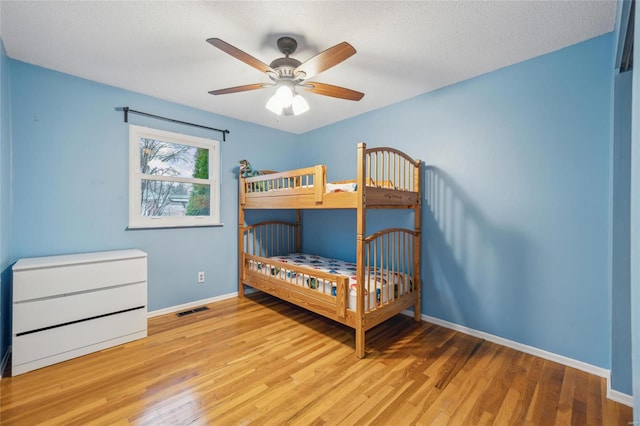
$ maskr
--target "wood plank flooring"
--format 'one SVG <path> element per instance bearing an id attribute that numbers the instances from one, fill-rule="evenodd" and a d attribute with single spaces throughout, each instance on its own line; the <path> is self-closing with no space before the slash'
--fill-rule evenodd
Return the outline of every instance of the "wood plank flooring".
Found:
<path id="1" fill-rule="evenodd" d="M 112 424 L 167 425 L 233 425 L 237 424 L 348 425 L 626 425 L 633 420 L 631 408 L 607 400 L 605 380 L 589 374 L 428 323 L 417 323 L 402 314 L 367 332 L 367 357 L 361 361 L 354 356 L 353 330 L 264 294 L 255 292 L 244 299 L 232 299 L 210 304 L 210 310 L 179 318 L 172 314 L 150 319 L 148 338 L 0 381 L 0 424 L 5 425 L 59 424 L 64 425 Z"/>

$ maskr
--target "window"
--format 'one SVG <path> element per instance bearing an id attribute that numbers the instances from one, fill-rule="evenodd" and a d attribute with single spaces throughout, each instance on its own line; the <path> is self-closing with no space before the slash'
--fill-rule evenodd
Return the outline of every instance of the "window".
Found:
<path id="1" fill-rule="evenodd" d="M 183 227 L 188 226 L 210 226 L 219 224 L 219 141 L 215 140 L 190 136 L 132 125 L 129 125 L 130 146 L 129 228 Z"/>

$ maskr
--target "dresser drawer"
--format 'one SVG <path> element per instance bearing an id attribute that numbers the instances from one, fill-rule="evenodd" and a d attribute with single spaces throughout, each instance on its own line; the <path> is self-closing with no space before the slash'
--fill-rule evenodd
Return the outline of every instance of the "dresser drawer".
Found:
<path id="1" fill-rule="evenodd" d="M 43 298 L 119 285 L 146 281 L 146 257 L 98 262 L 92 262 L 60 266 L 14 270 L 14 292 L 13 299 L 15 303 L 36 298 Z"/>
<path id="2" fill-rule="evenodd" d="M 137 335 L 137 338 L 146 336 L 146 328 L 147 324 L 146 309 L 139 309 L 115 315 L 108 316 L 38 332 L 15 337 L 12 344 L 13 358 L 12 374 L 16 375 L 16 366 L 19 373 L 21 366 L 44 360 L 44 364 L 39 366 L 47 365 L 53 363 L 45 359 L 53 356 L 60 355 L 58 361 L 71 358 L 64 355 L 79 349 L 85 349 L 87 353 L 93 352 L 97 349 L 91 347 L 118 338 Z"/>
<path id="3" fill-rule="evenodd" d="M 145 282 L 112 288 L 105 288 L 100 290 L 44 299 L 39 299 L 15 303 L 13 307 L 13 315 L 14 333 L 19 334 L 48 327 L 61 325 L 67 323 L 121 311 L 137 307 L 146 307 L 147 301 L 147 288 Z"/>

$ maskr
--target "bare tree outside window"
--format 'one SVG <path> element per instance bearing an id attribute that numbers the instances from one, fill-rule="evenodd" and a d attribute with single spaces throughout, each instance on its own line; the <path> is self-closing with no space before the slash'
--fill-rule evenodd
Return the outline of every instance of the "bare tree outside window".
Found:
<path id="1" fill-rule="evenodd" d="M 208 150 L 186 145 L 176 144 L 152 139 L 140 138 L 140 170 L 143 175 L 149 177 L 141 180 L 141 216 L 184 216 L 187 212 L 187 204 L 193 197 L 194 185 L 175 181 L 153 180 L 152 176 L 177 177 L 196 177 L 196 163 L 198 151 L 203 151 L 208 156 Z M 208 179 L 208 174 L 203 177 Z M 208 185 L 196 185 L 200 187 Z"/>

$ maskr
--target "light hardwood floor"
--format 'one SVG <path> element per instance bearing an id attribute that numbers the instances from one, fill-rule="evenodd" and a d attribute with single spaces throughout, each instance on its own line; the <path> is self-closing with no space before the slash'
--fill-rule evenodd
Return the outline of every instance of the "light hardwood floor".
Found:
<path id="1" fill-rule="evenodd" d="M 476 425 L 485 424 L 508 425 L 627 425 L 632 419 L 632 409 L 607 400 L 605 380 L 589 374 L 428 323 L 417 323 L 402 314 L 367 332 L 367 358 L 358 361 L 353 352 L 353 330 L 263 294 L 255 292 L 244 299 L 233 299 L 210 304 L 210 310 L 179 318 L 172 314 L 150 319 L 148 338 L 14 377 L 4 377 L 0 383 L 0 424 L 5 425 L 63 424 L 68 425 L 109 424 L 217 424 L 380 425 Z"/>

